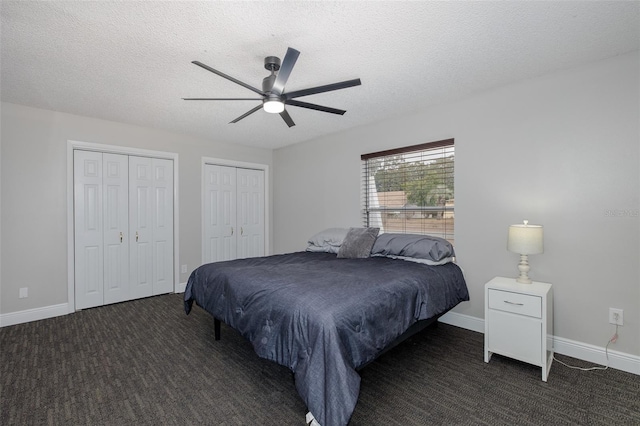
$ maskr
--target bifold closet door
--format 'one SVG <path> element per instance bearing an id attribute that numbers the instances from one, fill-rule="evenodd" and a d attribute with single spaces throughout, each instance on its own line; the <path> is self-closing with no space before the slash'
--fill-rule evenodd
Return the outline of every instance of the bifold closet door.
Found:
<path id="1" fill-rule="evenodd" d="M 74 150 L 74 249 L 76 309 L 84 309 L 173 291 L 174 256 L 173 248 L 173 161 L 169 160 L 78 150 Z"/>
<path id="2" fill-rule="evenodd" d="M 173 288 L 173 164 L 172 160 L 129 156 L 129 181 L 130 275 L 131 299 L 135 299 L 170 292 Z"/>
<path id="3" fill-rule="evenodd" d="M 204 259 L 205 263 L 235 259 L 237 251 L 236 236 L 236 168 L 231 167 L 206 164 L 204 170 L 204 218 Z"/>
<path id="4" fill-rule="evenodd" d="M 264 181 L 264 171 L 208 164 L 204 166 L 204 203 L 203 210 L 204 242 L 203 246 L 204 254 L 204 263 L 231 260 L 239 258 L 263 256 L 265 252 L 264 247 L 265 222 Z"/>
<path id="5" fill-rule="evenodd" d="M 77 309 L 83 309 L 121 301 L 128 299 L 128 243 L 126 237 L 128 232 L 127 181 L 128 168 L 126 155 L 108 154 L 97 152 L 75 150 L 74 155 L 74 217 L 75 239 L 75 292 Z"/>

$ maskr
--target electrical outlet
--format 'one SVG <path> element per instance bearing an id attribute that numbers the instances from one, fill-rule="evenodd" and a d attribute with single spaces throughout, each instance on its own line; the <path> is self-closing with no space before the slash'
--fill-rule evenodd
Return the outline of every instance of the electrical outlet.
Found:
<path id="1" fill-rule="evenodd" d="M 27 298 L 28 296 L 28 288 L 26 287 L 19 289 L 19 298 Z"/>
<path id="2" fill-rule="evenodd" d="M 609 308 L 609 323 L 612 324 L 622 326 L 623 324 L 623 309 Z"/>
<path id="3" fill-rule="evenodd" d="M 181 273 L 187 273 L 187 264 L 183 264 L 182 266 L 181 264 Z"/>

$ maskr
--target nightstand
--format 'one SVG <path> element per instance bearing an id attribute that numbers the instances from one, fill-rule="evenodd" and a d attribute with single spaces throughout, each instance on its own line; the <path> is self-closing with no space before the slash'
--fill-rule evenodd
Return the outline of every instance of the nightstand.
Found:
<path id="1" fill-rule="evenodd" d="M 485 284 L 485 345 L 484 360 L 488 363 L 493 352 L 495 353 L 542 367 L 542 380 L 546 382 L 553 358 L 553 350 L 551 341 L 553 333 L 553 298 L 552 285 L 535 281 L 530 284 L 520 284 L 513 278 L 497 277 Z"/>

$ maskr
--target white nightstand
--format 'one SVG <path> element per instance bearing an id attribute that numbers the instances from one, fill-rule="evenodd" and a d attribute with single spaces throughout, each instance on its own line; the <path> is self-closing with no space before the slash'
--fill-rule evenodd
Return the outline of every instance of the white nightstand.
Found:
<path id="1" fill-rule="evenodd" d="M 488 363 L 493 352 L 495 353 L 542 367 L 542 380 L 546 382 L 553 358 L 553 351 L 551 339 L 553 334 L 553 298 L 552 285 L 547 283 L 535 282 L 528 284 L 517 283 L 514 278 L 497 277 L 485 284 L 485 349 L 484 360 Z"/>

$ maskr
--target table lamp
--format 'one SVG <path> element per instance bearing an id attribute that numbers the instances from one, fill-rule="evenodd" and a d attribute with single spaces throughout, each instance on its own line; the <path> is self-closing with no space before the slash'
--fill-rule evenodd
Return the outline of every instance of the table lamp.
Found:
<path id="1" fill-rule="evenodd" d="M 532 282 L 528 275 L 530 268 L 528 261 L 528 255 L 533 254 L 538 254 L 543 253 L 543 227 L 540 225 L 532 225 L 528 224 L 528 220 L 524 220 L 522 224 L 511 225 L 509 226 L 507 247 L 508 251 L 520 254 L 520 262 L 518 266 L 520 274 L 516 281 L 520 283 L 529 284 Z"/>

